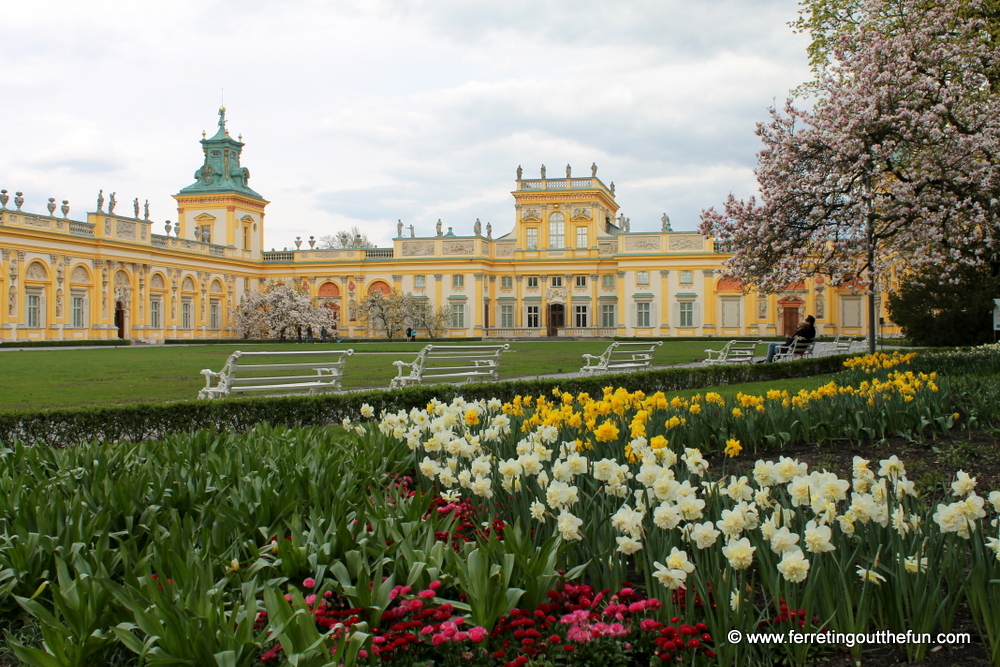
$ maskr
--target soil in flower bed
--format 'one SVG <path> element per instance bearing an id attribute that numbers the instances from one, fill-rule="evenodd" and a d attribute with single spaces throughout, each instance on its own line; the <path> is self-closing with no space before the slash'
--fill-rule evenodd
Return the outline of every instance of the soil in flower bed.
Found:
<path id="1" fill-rule="evenodd" d="M 809 470 L 826 470 L 843 479 L 852 479 L 853 457 L 859 456 L 870 461 L 872 469 L 878 470 L 878 462 L 895 455 L 905 464 L 907 478 L 914 482 L 921 496 L 932 500 L 949 495 L 956 471 L 962 470 L 978 480 L 976 489 L 982 496 L 993 490 L 1000 490 L 1000 445 L 995 434 L 976 430 L 965 432 L 955 429 L 951 434 L 917 444 L 899 436 L 890 437 L 885 444 L 876 446 L 845 441 L 831 441 L 821 445 L 809 444 L 794 445 L 782 449 L 754 453 L 746 449 L 734 460 L 718 454 L 707 457 L 713 477 L 732 474 L 751 476 L 756 459 L 775 460 L 780 456 L 795 458 L 809 465 Z"/>

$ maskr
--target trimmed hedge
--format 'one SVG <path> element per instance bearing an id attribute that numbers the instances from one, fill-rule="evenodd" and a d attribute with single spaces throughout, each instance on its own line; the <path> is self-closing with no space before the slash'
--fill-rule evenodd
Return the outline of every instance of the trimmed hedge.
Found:
<path id="1" fill-rule="evenodd" d="M 87 346 L 128 346 L 132 344 L 130 339 L 97 339 L 95 340 L 30 341 L 6 341 L 0 342 L 0 347 L 16 348 L 25 347 L 64 347 Z"/>
<path id="2" fill-rule="evenodd" d="M 283 340 L 277 339 L 238 339 L 234 338 L 214 339 L 164 339 L 164 345 L 200 345 L 229 344 L 253 345 L 268 344 L 299 344 L 298 338 L 294 335 Z M 337 339 L 329 335 L 325 344 L 349 343 L 354 344 L 394 342 L 406 342 L 405 337 L 397 338 L 343 338 Z M 482 341 L 482 337 L 431 338 L 421 337 L 414 342 L 432 342 L 436 343 Z M 317 344 L 322 342 L 318 334 L 311 343 L 303 337 L 301 344 Z"/>
<path id="3" fill-rule="evenodd" d="M 636 373 L 570 378 L 555 378 L 456 385 L 420 386 L 394 390 L 376 390 L 316 396 L 238 398 L 164 403 L 143 403 L 85 408 L 0 412 L 0 444 L 11 445 L 16 439 L 26 443 L 64 446 L 95 440 L 142 440 L 201 429 L 244 432 L 261 423 L 291 427 L 329 425 L 345 419 L 359 420 L 362 404 L 369 403 L 377 412 L 425 407 L 433 397 L 446 402 L 460 395 L 469 400 L 496 398 L 507 402 L 517 395 L 549 394 L 554 387 L 574 393 L 585 392 L 599 396 L 605 386 L 624 387 L 630 391 L 667 392 L 760 381 L 778 380 L 842 371 L 846 355 L 768 364 L 673 368 Z"/>

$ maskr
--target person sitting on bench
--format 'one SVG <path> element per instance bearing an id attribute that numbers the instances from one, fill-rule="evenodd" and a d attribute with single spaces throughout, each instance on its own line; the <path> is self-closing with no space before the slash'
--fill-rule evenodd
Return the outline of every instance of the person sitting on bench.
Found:
<path id="1" fill-rule="evenodd" d="M 769 343 L 766 362 L 772 362 L 776 354 L 780 351 L 787 351 L 789 346 L 797 336 L 807 342 L 811 341 L 816 337 L 815 319 L 811 314 L 805 318 L 805 323 L 782 343 Z"/>

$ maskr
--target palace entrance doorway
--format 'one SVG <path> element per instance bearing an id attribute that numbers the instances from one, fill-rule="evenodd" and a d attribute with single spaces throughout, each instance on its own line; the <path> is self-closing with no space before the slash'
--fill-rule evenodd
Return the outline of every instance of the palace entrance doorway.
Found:
<path id="1" fill-rule="evenodd" d="M 547 335 L 551 337 L 557 336 L 557 329 L 565 327 L 565 305 L 556 303 L 558 304 L 550 304 L 548 308 L 548 312 Z"/>
<path id="2" fill-rule="evenodd" d="M 125 306 L 123 301 L 118 300 L 115 305 L 115 325 L 118 331 L 118 339 L 125 339 Z"/>

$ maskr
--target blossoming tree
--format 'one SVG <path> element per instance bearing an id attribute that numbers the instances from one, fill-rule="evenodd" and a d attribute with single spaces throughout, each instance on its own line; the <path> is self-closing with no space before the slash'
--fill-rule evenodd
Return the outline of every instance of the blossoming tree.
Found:
<path id="1" fill-rule="evenodd" d="M 727 262 L 729 274 L 741 279 L 746 287 L 767 293 L 809 275 L 828 274 L 837 285 L 857 278 L 869 291 L 869 347 L 874 349 L 876 288 L 889 267 L 914 268 L 927 265 L 988 265 L 995 276 L 1000 270 L 1000 101 L 995 94 L 1000 58 L 986 23 L 973 11 L 977 0 L 944 0 L 930 5 L 920 0 L 857 0 L 851 28 L 836 36 L 831 65 L 819 68 L 812 100 L 788 101 L 782 110 L 771 108 L 771 122 L 757 126 L 764 147 L 758 155 L 757 176 L 761 200 L 728 198 L 722 212 L 710 209 L 703 213 L 701 231 L 728 245 L 735 253 Z"/>
<path id="2" fill-rule="evenodd" d="M 279 338 L 283 332 L 300 329 L 318 331 L 324 327 L 333 331 L 337 325 L 335 312 L 329 309 L 315 306 L 305 292 L 290 285 L 278 283 L 268 283 L 259 291 L 249 291 L 244 293 L 238 306 L 233 309 L 234 325 L 241 338 Z"/>

